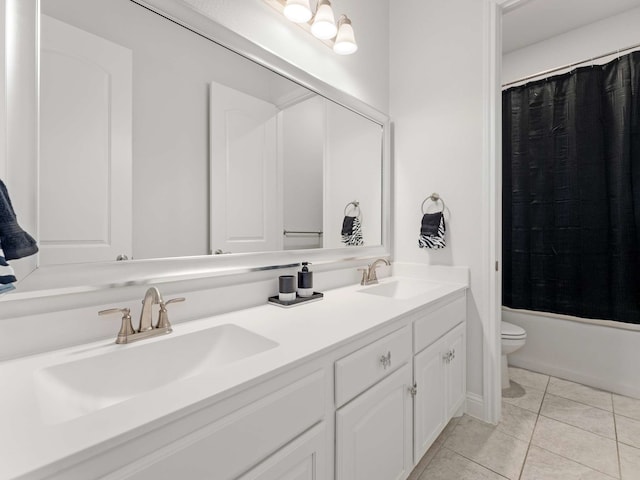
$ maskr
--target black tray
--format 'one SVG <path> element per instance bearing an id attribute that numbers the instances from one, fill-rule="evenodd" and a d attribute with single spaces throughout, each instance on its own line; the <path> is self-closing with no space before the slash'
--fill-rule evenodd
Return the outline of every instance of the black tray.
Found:
<path id="1" fill-rule="evenodd" d="M 323 297 L 323 293 L 318 292 L 314 292 L 310 297 L 301 297 L 297 295 L 294 300 L 286 301 L 281 301 L 278 295 L 274 296 L 268 298 L 268 302 L 281 307 L 287 308 L 310 302 L 315 301 L 321 300 Z"/>

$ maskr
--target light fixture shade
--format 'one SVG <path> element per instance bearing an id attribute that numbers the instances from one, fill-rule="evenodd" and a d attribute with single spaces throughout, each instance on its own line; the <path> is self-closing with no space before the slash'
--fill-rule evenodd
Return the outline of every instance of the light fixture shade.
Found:
<path id="1" fill-rule="evenodd" d="M 318 7 L 311 28 L 312 34 L 317 38 L 325 40 L 335 37 L 337 30 L 334 14 L 329 0 L 319 0 Z"/>
<path id="2" fill-rule="evenodd" d="M 352 27 L 351 22 L 346 15 L 342 15 L 338 22 L 338 30 L 333 49 L 335 53 L 342 55 L 347 55 L 355 53 L 358 48 L 355 38 L 354 31 Z"/>
<path id="3" fill-rule="evenodd" d="M 307 22 L 311 19 L 312 13 L 309 0 L 287 0 L 286 4 L 284 8 L 283 12 L 286 18 L 295 23 L 303 23 Z"/>

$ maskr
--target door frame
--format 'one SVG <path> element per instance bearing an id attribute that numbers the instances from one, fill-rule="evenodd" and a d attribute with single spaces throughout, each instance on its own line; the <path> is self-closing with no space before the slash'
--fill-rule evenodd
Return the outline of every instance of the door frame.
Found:
<path id="1" fill-rule="evenodd" d="M 502 17 L 504 13 L 531 0 L 484 0 L 483 34 L 483 152 L 482 158 L 483 168 L 483 198 L 482 217 L 484 228 L 483 239 L 487 248 L 483 249 L 483 276 L 488 288 L 484 310 L 486 322 L 483 349 L 483 383 L 484 417 L 486 421 L 496 424 L 500 420 L 501 412 L 501 378 L 500 374 L 501 344 L 501 302 L 502 284 L 501 280 L 502 256 L 502 156 L 501 152 L 502 136 L 501 76 L 502 70 Z"/>

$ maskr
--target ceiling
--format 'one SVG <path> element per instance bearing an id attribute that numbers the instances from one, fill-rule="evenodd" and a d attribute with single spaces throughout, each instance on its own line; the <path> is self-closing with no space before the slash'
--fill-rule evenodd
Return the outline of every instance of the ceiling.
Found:
<path id="1" fill-rule="evenodd" d="M 503 19 L 503 53 L 507 53 L 575 29 L 621 13 L 630 9 L 640 7 L 640 0 L 525 0 L 505 12 Z"/>

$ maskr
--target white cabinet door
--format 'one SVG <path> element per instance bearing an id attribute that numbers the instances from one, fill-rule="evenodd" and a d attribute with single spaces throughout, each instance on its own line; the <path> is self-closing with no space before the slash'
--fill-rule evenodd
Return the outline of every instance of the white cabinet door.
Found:
<path id="1" fill-rule="evenodd" d="M 47 16 L 41 18 L 39 199 L 39 225 L 40 265 L 110 261 L 114 261 L 118 255 L 132 255 L 132 50 Z"/>
<path id="2" fill-rule="evenodd" d="M 405 365 L 336 412 L 336 480 L 396 480 L 406 478 L 411 470 L 412 438 L 411 412 L 412 404 L 409 388 L 411 384 L 411 365 Z"/>
<path id="3" fill-rule="evenodd" d="M 466 326 L 464 322 L 449 332 L 443 340 L 446 346 L 446 352 L 451 357 L 445 364 L 445 384 L 447 415 L 447 420 L 454 416 L 457 410 L 463 405 L 466 395 L 466 351 L 465 332 Z"/>
<path id="4" fill-rule="evenodd" d="M 443 342 L 437 342 L 427 348 L 414 357 L 414 378 L 417 389 L 414 399 L 414 463 L 418 462 L 446 425 L 445 386 L 445 363 L 443 359 Z"/>
<path id="5" fill-rule="evenodd" d="M 466 396 L 466 347 L 465 338 L 466 324 L 463 322 L 414 357 L 414 379 L 416 387 L 416 393 L 414 397 L 414 463 L 417 463 L 439 435 L 449 421 L 464 404 Z"/>
<path id="6" fill-rule="evenodd" d="M 247 473 L 241 476 L 238 480 L 322 480 L 327 478 L 325 426 L 323 422 L 314 427 Z"/>

